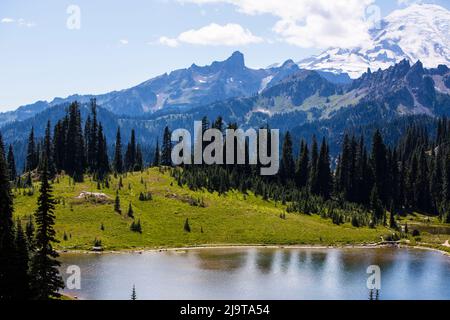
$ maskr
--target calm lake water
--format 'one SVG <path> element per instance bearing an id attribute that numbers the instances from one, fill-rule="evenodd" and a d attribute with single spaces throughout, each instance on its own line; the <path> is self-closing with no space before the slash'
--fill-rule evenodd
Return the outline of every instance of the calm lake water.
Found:
<path id="1" fill-rule="evenodd" d="M 61 259 L 63 265 L 61 270 L 64 276 L 68 265 L 78 265 L 81 270 L 81 290 L 65 290 L 67 294 L 75 295 L 80 299 L 129 299 L 135 283 L 138 299 L 222 299 L 226 300 L 255 299 L 291 300 L 314 299 L 350 299 L 365 300 L 369 298 L 369 291 L 366 285 L 369 275 L 365 272 L 370 265 L 378 265 L 381 270 L 381 289 L 378 297 L 383 300 L 392 299 L 440 299 L 450 300 L 450 258 L 437 252 L 423 250 L 386 248 L 368 249 L 204 249 L 179 252 L 161 252 L 106 254 L 62 254 Z"/>

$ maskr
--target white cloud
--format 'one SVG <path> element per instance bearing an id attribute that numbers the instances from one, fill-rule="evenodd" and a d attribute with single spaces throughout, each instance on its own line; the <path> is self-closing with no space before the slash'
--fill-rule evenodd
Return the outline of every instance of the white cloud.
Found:
<path id="1" fill-rule="evenodd" d="M 126 39 L 121 39 L 120 41 L 119 39 L 120 44 L 125 45 L 129 44 L 129 41 Z"/>
<path id="2" fill-rule="evenodd" d="M 18 26 L 22 27 L 26 27 L 31 28 L 36 26 L 36 23 L 31 21 L 26 21 L 25 19 L 21 18 L 17 19 L 6 17 L 0 20 L 1 23 L 14 23 L 16 22 Z"/>
<path id="3" fill-rule="evenodd" d="M 279 19 L 273 27 L 273 31 L 286 42 L 302 47 L 314 47 L 325 48 L 333 46 L 350 47 L 361 45 L 370 40 L 368 30 L 371 22 L 366 15 L 366 10 L 368 6 L 373 4 L 375 0 L 336 0 L 332 1 L 326 0 L 177 0 L 183 3 L 209 4 L 220 3 L 227 3 L 235 6 L 239 12 L 249 15 L 271 14 Z"/>
<path id="4" fill-rule="evenodd" d="M 197 45 L 226 46 L 237 46 L 258 43 L 262 42 L 263 39 L 254 35 L 248 30 L 237 24 L 230 23 L 225 25 L 220 25 L 213 23 L 199 29 L 194 29 L 183 32 L 179 36 L 175 38 L 161 37 L 159 40 L 160 43 L 171 47 L 175 47 L 182 43 Z"/>
<path id="5" fill-rule="evenodd" d="M 172 39 L 164 36 L 159 38 L 159 43 L 163 45 L 165 45 L 171 47 L 176 47 L 178 46 L 178 42 L 177 39 Z"/>
<path id="6" fill-rule="evenodd" d="M 36 24 L 35 23 L 30 21 L 26 21 L 25 19 L 21 18 L 17 20 L 19 26 L 24 27 L 26 27 L 31 28 L 36 26 Z"/>
<path id="7" fill-rule="evenodd" d="M 15 22 L 15 20 L 11 18 L 6 17 L 1 19 L 1 23 L 11 23 Z"/>

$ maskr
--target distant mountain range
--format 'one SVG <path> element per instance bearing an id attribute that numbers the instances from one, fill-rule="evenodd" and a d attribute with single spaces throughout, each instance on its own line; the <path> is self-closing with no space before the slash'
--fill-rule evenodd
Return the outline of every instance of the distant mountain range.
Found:
<path id="1" fill-rule="evenodd" d="M 16 111 L 0 114 L 0 124 L 16 120 L 24 120 L 31 117 L 49 107 L 76 101 L 86 104 L 92 98 L 96 97 L 98 105 L 118 115 L 138 116 L 164 109 L 169 110 L 176 110 L 199 106 L 234 97 L 252 95 L 276 83 L 285 77 L 298 71 L 298 67 L 291 59 L 279 67 L 255 70 L 245 66 L 243 53 L 234 52 L 230 58 L 221 62 L 214 62 L 208 66 L 201 67 L 194 64 L 190 68 L 173 71 L 169 74 L 165 74 L 149 80 L 131 88 L 100 95 L 73 95 L 64 99 L 56 98 L 50 102 L 40 101 L 34 104 L 21 107 Z"/>

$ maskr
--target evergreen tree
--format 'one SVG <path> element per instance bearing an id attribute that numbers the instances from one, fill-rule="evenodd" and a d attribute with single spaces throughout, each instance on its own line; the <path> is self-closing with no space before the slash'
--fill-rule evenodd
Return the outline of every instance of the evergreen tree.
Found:
<path id="1" fill-rule="evenodd" d="M 103 133 L 103 127 L 100 123 L 98 126 L 98 136 L 97 149 L 97 153 L 96 172 L 99 180 L 103 180 L 105 177 L 110 171 L 109 161 L 108 156 L 107 145 L 106 138 Z"/>
<path id="2" fill-rule="evenodd" d="M 310 192 L 313 194 L 319 194 L 320 190 L 320 188 L 318 178 L 318 166 L 319 154 L 317 141 L 315 136 L 314 135 L 312 145 L 311 158 L 309 172 L 309 182 Z"/>
<path id="3" fill-rule="evenodd" d="M 41 160 L 45 158 L 47 159 L 48 167 L 49 178 L 52 179 L 55 177 L 56 173 L 56 169 L 54 161 L 53 150 L 53 144 L 51 136 L 51 124 L 49 120 L 46 127 L 44 141 L 44 145 Z"/>
<path id="4" fill-rule="evenodd" d="M 282 155 L 280 167 L 280 177 L 282 182 L 285 183 L 294 178 L 295 172 L 295 163 L 293 155 L 293 148 L 291 136 L 288 130 L 285 136 L 282 148 Z"/>
<path id="5" fill-rule="evenodd" d="M 58 121 L 54 129 L 53 141 L 54 147 L 53 145 L 54 155 L 54 161 L 56 168 L 58 172 L 66 169 L 66 162 L 65 164 L 66 156 L 65 158 L 66 150 L 66 133 L 68 122 L 68 116 L 66 115 L 62 120 Z"/>
<path id="6" fill-rule="evenodd" d="M 128 217 L 133 218 L 134 218 L 134 214 L 131 202 L 129 203 L 128 214 L 127 212 Z"/>
<path id="7" fill-rule="evenodd" d="M 132 293 L 131 296 L 131 300 L 137 300 L 136 289 L 135 290 L 135 285 L 133 285 Z"/>
<path id="8" fill-rule="evenodd" d="M 85 155 L 84 140 L 81 128 L 81 116 L 78 103 L 75 102 L 70 105 L 66 135 L 65 156 L 65 169 L 69 175 L 73 178 L 75 182 L 81 182 L 85 179 L 83 177 L 85 166 Z M 97 155 L 97 151 L 95 147 L 95 153 L 91 154 L 93 158 Z M 97 128 L 96 124 L 94 128 Z"/>
<path id="9" fill-rule="evenodd" d="M 371 207 L 373 214 L 374 225 L 380 223 L 383 219 L 384 214 L 384 210 L 383 205 L 380 199 L 378 194 L 378 190 L 376 186 L 374 186 L 371 193 Z"/>
<path id="10" fill-rule="evenodd" d="M 7 158 L 9 175 L 9 179 L 10 181 L 14 181 L 16 179 L 17 175 L 17 173 L 13 149 L 12 145 L 9 145 L 9 148 Z"/>
<path id="11" fill-rule="evenodd" d="M 15 275 L 14 300 L 26 300 L 31 298 L 30 276 L 29 273 L 29 250 L 26 238 L 21 225 L 20 221 L 18 221 L 16 229 L 15 244 L 15 263 L 14 265 Z"/>
<path id="12" fill-rule="evenodd" d="M 163 139 L 162 149 L 161 160 L 161 164 L 164 166 L 172 166 L 171 154 L 172 150 L 171 133 L 168 127 L 166 126 L 164 130 Z"/>
<path id="13" fill-rule="evenodd" d="M 443 163 L 441 158 L 435 154 L 433 154 L 432 167 L 431 177 L 430 182 L 430 189 L 434 208 L 438 208 L 441 203 L 443 199 L 443 193 L 444 183 L 443 179 L 444 175 L 442 164 Z"/>
<path id="14" fill-rule="evenodd" d="M 135 132 L 134 129 L 131 132 L 131 136 L 129 144 L 128 144 L 125 156 L 125 165 L 128 171 L 134 171 L 136 162 L 136 149 L 137 151 L 136 144 Z"/>
<path id="15" fill-rule="evenodd" d="M 116 137 L 115 153 L 114 160 L 114 169 L 116 173 L 120 174 L 124 172 L 124 168 L 122 154 L 122 147 L 121 138 L 120 127 L 118 127 Z"/>
<path id="16" fill-rule="evenodd" d="M 85 123 L 84 134 L 84 138 L 86 150 L 86 163 L 87 163 L 89 167 L 91 163 L 91 154 L 90 150 L 91 144 L 91 140 L 92 124 L 91 115 L 88 115 L 88 116 Z"/>
<path id="17" fill-rule="evenodd" d="M 387 152 L 386 147 L 384 144 L 380 131 L 376 130 L 373 138 L 372 147 L 371 163 L 373 170 L 375 187 L 380 199 L 385 206 L 387 203 L 388 198 L 387 187 L 389 182 L 388 177 Z"/>
<path id="18" fill-rule="evenodd" d="M 153 166 L 156 167 L 160 166 L 160 154 L 159 141 L 157 141 L 154 154 L 153 162 Z"/>
<path id="19" fill-rule="evenodd" d="M 141 233 L 142 233 L 142 228 L 141 224 L 140 219 L 136 222 L 137 221 L 133 221 L 130 227 L 130 230 L 134 232 Z"/>
<path id="20" fill-rule="evenodd" d="M 399 228 L 398 227 L 395 219 L 395 213 L 393 208 L 391 208 L 390 215 L 390 220 L 389 224 L 390 228 L 395 229 Z"/>
<path id="21" fill-rule="evenodd" d="M 187 218 L 184 225 L 184 231 L 190 233 L 191 231 L 191 229 L 189 223 L 188 218 Z"/>
<path id="22" fill-rule="evenodd" d="M 122 213 L 120 203 L 120 199 L 119 194 L 117 191 L 114 205 L 114 211 L 120 214 Z"/>
<path id="23" fill-rule="evenodd" d="M 13 211 L 13 197 L 10 189 L 9 174 L 5 157 L 3 141 L 0 134 L 0 300 L 10 300 L 14 298 L 13 294 L 16 284 L 14 262 L 15 251 L 14 238 Z"/>
<path id="24" fill-rule="evenodd" d="M 405 191 L 406 204 L 409 208 L 413 208 L 416 207 L 417 203 L 416 201 L 417 197 L 417 193 L 415 189 L 415 185 L 417 180 L 418 172 L 418 160 L 417 155 L 418 154 L 414 153 L 411 160 L 408 168 L 407 177 L 407 181 Z"/>
<path id="25" fill-rule="evenodd" d="M 135 171 L 142 171 L 144 168 L 144 164 L 142 150 L 140 144 L 138 144 L 137 147 L 136 156 Z"/>
<path id="26" fill-rule="evenodd" d="M 26 234 L 27 242 L 29 249 L 32 249 L 34 244 L 34 233 L 35 229 L 33 221 L 32 215 L 30 215 L 27 223 L 25 232 Z"/>
<path id="27" fill-rule="evenodd" d="M 417 208 L 425 212 L 429 212 L 431 207 L 430 190 L 429 175 L 428 166 L 425 153 L 422 149 L 419 154 L 418 165 L 418 173 L 417 178 L 414 185 L 414 188 L 416 192 L 416 198 L 415 200 Z"/>
<path id="28" fill-rule="evenodd" d="M 86 144 L 87 154 L 86 161 L 90 172 L 92 173 L 96 172 L 97 168 L 97 160 L 99 133 L 99 124 L 97 118 L 97 109 L 96 98 L 92 98 L 90 104 L 91 102 L 91 111 L 92 119 L 89 124 L 88 128 L 85 128 L 90 131 L 85 133 L 89 136 L 86 137 L 87 145 Z"/>
<path id="29" fill-rule="evenodd" d="M 339 168 L 338 171 L 339 173 L 337 177 L 337 184 L 336 188 L 338 192 L 342 192 L 344 199 L 349 200 L 352 198 L 353 186 L 352 184 L 355 173 L 352 169 L 353 169 L 352 164 L 354 161 L 354 154 L 353 154 L 349 136 L 346 134 L 344 138 L 340 160 L 338 164 Z"/>
<path id="30" fill-rule="evenodd" d="M 38 153 L 36 149 L 36 143 L 34 133 L 34 128 L 32 128 L 28 139 L 28 144 L 26 162 L 26 171 L 32 171 L 37 168 L 38 164 Z"/>
<path id="31" fill-rule="evenodd" d="M 318 194 L 325 199 L 329 199 L 331 194 L 332 186 L 332 178 L 331 174 L 329 154 L 328 147 L 324 138 L 321 145 L 319 158 L 318 161 L 317 177 L 318 183 Z"/>
<path id="32" fill-rule="evenodd" d="M 37 203 L 38 207 L 35 213 L 36 228 L 35 249 L 35 253 L 32 259 L 32 264 L 31 273 L 33 277 L 32 284 L 34 298 L 38 300 L 46 300 L 60 296 L 59 290 L 65 287 L 58 270 L 60 264 L 57 259 L 59 255 L 53 248 L 53 244 L 58 242 L 54 228 L 55 220 L 55 215 L 54 213 L 56 202 L 52 194 L 52 188 L 48 180 L 48 170 L 47 159 L 44 159 L 43 169 L 41 173 L 41 183 L 40 192 Z"/>
<path id="33" fill-rule="evenodd" d="M 308 145 L 306 144 L 304 140 L 302 140 L 300 148 L 300 155 L 297 162 L 296 169 L 296 183 L 297 187 L 301 188 L 305 188 L 307 186 L 308 182 L 308 176 L 309 156 Z"/>

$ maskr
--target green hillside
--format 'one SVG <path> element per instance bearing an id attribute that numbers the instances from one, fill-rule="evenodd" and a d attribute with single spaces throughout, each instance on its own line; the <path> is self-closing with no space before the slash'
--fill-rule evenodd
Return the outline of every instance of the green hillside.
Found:
<path id="1" fill-rule="evenodd" d="M 388 230 L 381 227 L 374 229 L 353 227 L 349 224 L 337 226 L 330 221 L 319 217 L 296 214 L 286 214 L 286 219 L 279 218 L 285 211 L 285 206 L 269 201 L 265 201 L 260 197 L 233 192 L 220 196 L 216 193 L 194 192 L 185 187 L 179 187 L 167 171 L 163 173 L 157 168 L 122 176 L 123 187 L 119 191 L 122 215 L 114 211 L 114 201 L 120 178 L 112 178 L 109 188 L 104 187 L 98 190 L 97 183 L 86 177 L 85 182 L 73 185 L 68 176 L 59 177 L 53 185 L 55 198 L 59 201 L 56 211 L 56 224 L 57 236 L 60 241 L 58 249 L 91 249 L 96 238 L 102 241 L 103 248 L 108 250 L 230 244 L 317 244 L 321 245 L 377 242 Z M 32 189 L 15 189 L 15 214 L 26 223 L 27 217 L 35 211 L 38 191 L 37 184 L 33 195 Z M 131 202 L 136 222 L 139 218 L 142 226 L 142 234 L 130 231 L 130 226 L 133 221 L 126 213 Z M 78 198 L 82 192 L 104 193 L 109 199 Z M 139 201 L 140 192 L 145 193 L 150 192 L 153 198 L 149 201 Z M 190 233 L 184 231 L 185 220 L 189 218 Z"/>

